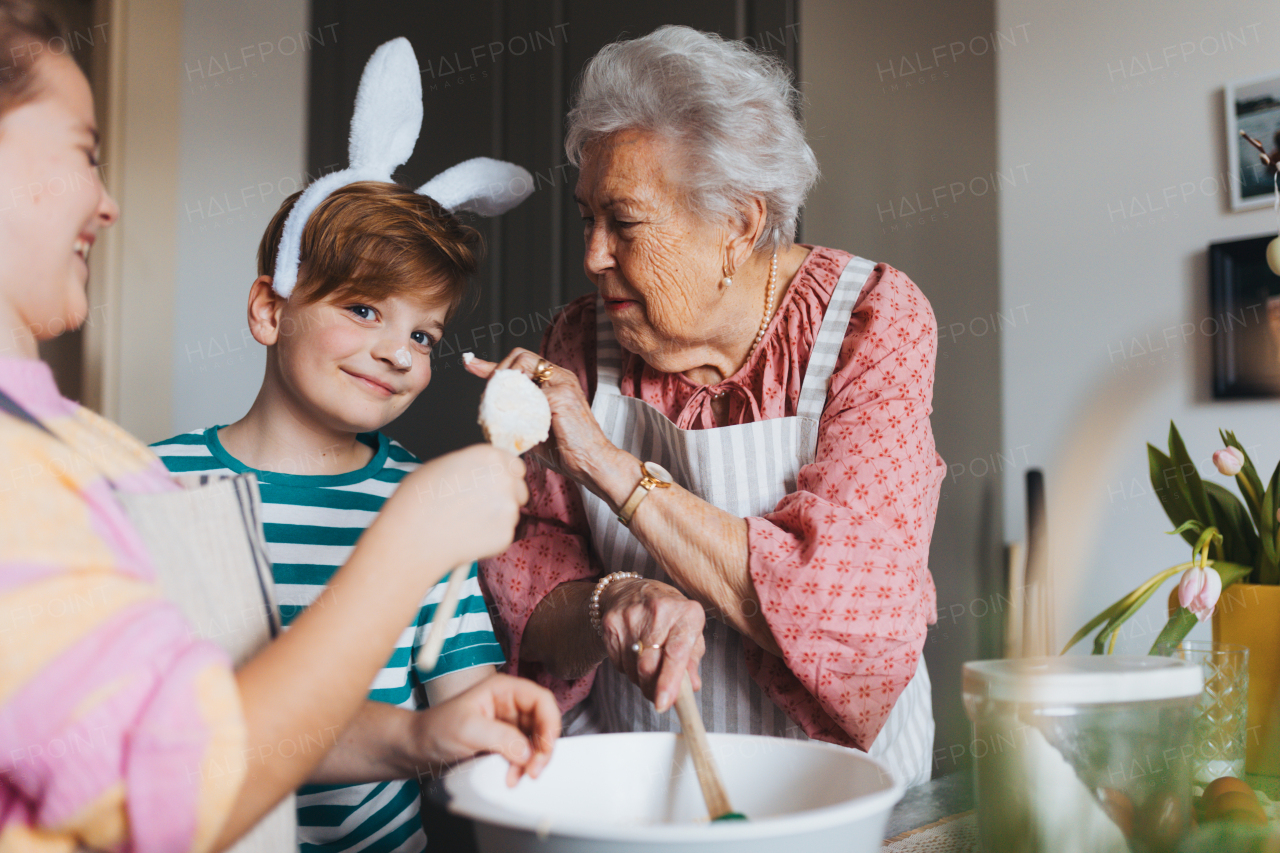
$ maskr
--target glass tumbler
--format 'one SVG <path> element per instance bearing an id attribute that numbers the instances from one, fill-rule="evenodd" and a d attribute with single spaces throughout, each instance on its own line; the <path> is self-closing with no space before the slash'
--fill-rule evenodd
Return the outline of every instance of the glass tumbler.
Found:
<path id="1" fill-rule="evenodd" d="M 1221 643 L 1188 641 L 1181 644 L 1175 652 L 1176 656 L 1200 666 L 1204 676 L 1204 689 L 1198 701 L 1194 723 L 1194 753 L 1191 758 L 1193 779 L 1197 784 L 1204 785 L 1223 776 L 1243 777 L 1247 731 L 1248 647 Z"/>

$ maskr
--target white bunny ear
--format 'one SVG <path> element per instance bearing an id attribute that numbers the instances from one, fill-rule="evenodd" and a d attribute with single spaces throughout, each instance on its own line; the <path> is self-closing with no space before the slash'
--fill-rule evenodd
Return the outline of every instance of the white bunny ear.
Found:
<path id="1" fill-rule="evenodd" d="M 407 39 L 396 38 L 380 46 L 367 62 L 358 89 L 349 140 L 349 167 L 318 179 L 302 193 L 287 218 L 279 242 L 272 289 L 287 299 L 296 285 L 300 261 L 301 236 L 312 212 L 336 189 L 360 181 L 392 182 L 391 173 L 410 158 L 417 141 L 423 118 L 421 78 L 415 55 Z M 441 173 L 416 191 L 430 196 L 450 211 L 466 209 L 488 217 L 503 213 L 523 201 L 534 189 L 533 177 L 524 169 L 513 164 L 480 156 L 459 164 Z"/>
<path id="2" fill-rule="evenodd" d="M 421 128 L 423 115 L 421 75 L 414 52 L 407 38 L 399 37 L 380 46 L 367 62 L 358 89 L 350 132 L 349 153 L 350 168 L 385 174 L 384 180 L 390 181 L 391 173 L 411 157 Z"/>
<path id="3" fill-rule="evenodd" d="M 340 187 L 361 179 L 348 169 L 326 175 L 311 184 L 296 201 L 285 222 L 277 249 L 272 287 L 278 294 L 288 299 L 296 283 L 300 260 L 300 245 L 302 233 L 312 212 L 329 194 Z"/>
<path id="4" fill-rule="evenodd" d="M 301 235 L 309 218 L 319 204 L 337 188 L 360 181 L 391 182 L 392 172 L 410 158 L 416 143 L 423 119 L 421 75 L 413 48 L 402 36 L 381 45 L 367 62 L 358 88 L 349 139 L 349 164 L 347 168 L 320 178 L 307 188 L 294 205 L 282 231 L 273 278 L 273 290 L 288 299 L 296 283 L 299 264 Z"/>
<path id="5" fill-rule="evenodd" d="M 528 171 L 514 164 L 485 157 L 478 157 L 460 163 L 445 170 L 420 187 L 417 192 L 431 197 L 449 211 L 468 210 L 484 216 L 495 216 L 513 208 L 530 195 L 534 188 L 533 178 Z"/>

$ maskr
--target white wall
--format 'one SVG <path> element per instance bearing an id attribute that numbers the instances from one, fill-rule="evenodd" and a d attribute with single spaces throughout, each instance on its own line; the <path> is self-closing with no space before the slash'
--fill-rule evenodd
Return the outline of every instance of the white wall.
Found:
<path id="1" fill-rule="evenodd" d="M 1208 243 L 1277 230 L 1271 211 L 1230 213 L 1227 193 L 1222 88 L 1224 81 L 1280 70 L 1280 6 L 1272 0 L 1153 3 L 1142 0 L 1054 3 L 1043 0 L 995 0 L 1000 29 L 1026 25 L 1031 38 L 1026 48 L 1001 51 L 998 67 L 1000 169 L 1030 162 L 1034 180 L 1026 190 L 1001 195 L 1001 305 L 1028 305 L 1032 323 L 1001 335 L 1005 447 L 1026 447 L 1030 462 L 1046 467 L 1051 546 L 1057 580 L 1057 639 L 1062 643 L 1084 620 L 1158 570 L 1187 558 L 1189 547 L 1161 532 L 1171 527 L 1148 486 L 1145 441 L 1163 448 L 1170 418 L 1176 421 L 1203 473 L 1222 481 L 1209 464 L 1219 426 L 1235 430 L 1268 473 L 1280 454 L 1276 402 L 1213 402 L 1209 397 L 1211 336 L 1198 333 L 1185 340 L 1177 330 L 1186 322 L 1210 332 L 1206 251 Z M 1163 595 L 1140 613 L 1120 647 L 1144 653 L 1164 619 Z M 1013 538 L 1023 529 L 1020 472 L 1005 472 L 1005 528 Z"/>
<path id="2" fill-rule="evenodd" d="M 871 2 L 805 0 L 800 7 L 800 69 L 808 134 L 824 176 L 807 203 L 803 228 L 804 241 L 840 248 L 900 268 L 916 282 L 931 303 L 941 329 L 932 421 L 938 451 L 949 464 L 931 544 L 930 565 L 938 592 L 939 619 L 924 649 L 933 683 L 938 746 L 944 749 L 938 772 L 956 769 L 950 745 L 972 741 L 960 700 L 960 669 L 964 661 L 997 654 L 996 640 L 1001 623 L 996 584 L 1001 573 L 999 511 L 1002 459 L 1018 459 L 1016 452 L 1001 449 L 999 345 L 995 317 L 999 307 L 995 165 L 995 61 L 990 44 L 994 18 L 990 0 Z"/>
<path id="3" fill-rule="evenodd" d="M 302 185 L 305 155 L 307 65 L 311 50 L 330 48 L 342 34 L 337 28 L 309 28 L 307 0 L 273 0 L 268 4 L 249 0 L 185 0 L 183 25 L 180 176 L 177 202 L 178 254 L 172 346 L 173 393 L 169 434 L 238 419 L 249 407 L 260 383 L 266 351 L 248 336 L 245 312 L 248 289 L 256 275 L 256 250 L 263 230 L 285 196 Z"/>
<path id="4" fill-rule="evenodd" d="M 119 423 L 132 434 L 147 437 L 166 430 L 170 417 L 171 369 L 166 354 L 171 345 L 174 273 L 176 268 L 176 227 L 172 214 L 180 152 L 177 71 L 181 45 L 181 7 L 170 0 L 100 0 L 94 13 L 103 19 L 106 51 L 94 50 L 94 69 L 103 121 L 104 180 L 123 211 L 119 223 L 104 233 L 101 247 L 94 251 L 89 287 L 90 313 L 84 328 L 83 402 Z"/>

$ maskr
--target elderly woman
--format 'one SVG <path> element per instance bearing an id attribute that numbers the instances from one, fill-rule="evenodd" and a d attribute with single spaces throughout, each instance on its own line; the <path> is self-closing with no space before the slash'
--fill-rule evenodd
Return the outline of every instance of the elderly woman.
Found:
<path id="1" fill-rule="evenodd" d="M 555 690 L 563 708 L 580 706 L 569 731 L 670 730 L 668 710 L 687 671 L 710 730 L 820 739 L 881 755 L 908 785 L 929 779 L 933 726 L 930 689 L 921 651 L 936 603 L 926 558 L 945 466 L 935 451 L 929 420 L 937 328 L 927 301 L 906 275 L 842 251 L 793 243 L 799 210 L 819 171 L 796 115 L 798 95 L 784 66 L 735 42 L 682 27 L 664 27 L 641 39 L 608 45 L 587 64 L 569 119 L 566 149 L 581 172 L 575 194 L 583 219 L 586 274 L 598 291 L 571 304 L 548 330 L 541 355 L 515 349 L 497 365 L 524 371 L 540 383 L 553 409 L 552 434 L 526 477 L 532 494 L 513 547 L 483 564 L 484 583 L 498 610 L 513 666 Z M 487 377 L 495 365 L 474 360 L 471 371 Z"/>

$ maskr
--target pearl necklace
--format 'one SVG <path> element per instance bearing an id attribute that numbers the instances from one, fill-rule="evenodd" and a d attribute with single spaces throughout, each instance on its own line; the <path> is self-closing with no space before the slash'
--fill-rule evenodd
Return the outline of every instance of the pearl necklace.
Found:
<path id="1" fill-rule="evenodd" d="M 776 288 L 777 264 L 777 254 L 776 249 L 772 256 L 768 288 L 764 310 L 759 329 L 747 356 L 748 360 L 763 338 L 773 314 L 773 304 Z"/>
<path id="2" fill-rule="evenodd" d="M 773 304 L 776 291 L 777 261 L 777 254 L 776 249 L 772 256 L 769 281 L 764 309 L 760 325 L 753 342 L 745 360 L 749 360 L 764 337 L 773 314 Z M 712 399 L 719 399 L 726 395 L 726 390 L 712 395 Z"/>

